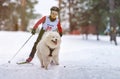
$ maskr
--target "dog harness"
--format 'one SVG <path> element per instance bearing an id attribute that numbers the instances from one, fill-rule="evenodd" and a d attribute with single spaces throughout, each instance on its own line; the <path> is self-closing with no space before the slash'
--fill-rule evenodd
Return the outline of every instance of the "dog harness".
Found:
<path id="1" fill-rule="evenodd" d="M 49 55 L 48 56 L 52 57 L 52 52 L 55 50 L 53 49 L 48 46 L 48 47 L 50 51 Z"/>

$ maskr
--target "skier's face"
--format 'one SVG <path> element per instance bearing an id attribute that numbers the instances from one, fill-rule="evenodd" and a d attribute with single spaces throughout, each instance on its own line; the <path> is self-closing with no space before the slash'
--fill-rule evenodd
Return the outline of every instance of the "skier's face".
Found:
<path id="1" fill-rule="evenodd" d="M 52 19 L 54 19 L 58 16 L 58 12 L 56 11 L 51 11 L 51 14 L 50 15 Z"/>

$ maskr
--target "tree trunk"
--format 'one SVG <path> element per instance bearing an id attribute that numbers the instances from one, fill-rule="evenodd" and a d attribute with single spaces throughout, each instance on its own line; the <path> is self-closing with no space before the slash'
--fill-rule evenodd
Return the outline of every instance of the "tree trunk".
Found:
<path id="1" fill-rule="evenodd" d="M 109 9 L 110 13 L 110 25 L 111 29 L 110 36 L 110 41 L 114 40 L 113 41 L 115 42 L 115 45 L 117 45 L 116 36 L 116 21 L 114 16 L 114 12 L 115 2 L 114 0 L 109 0 L 109 7 L 110 11 Z"/>
<path id="2" fill-rule="evenodd" d="M 61 1 L 63 0 L 59 0 L 59 4 L 58 5 L 60 10 L 61 10 Z M 61 23 L 60 13 L 59 11 L 59 13 L 58 17 L 60 21 Z"/>
<path id="3" fill-rule="evenodd" d="M 26 4 L 26 0 L 21 0 L 21 25 L 19 30 L 22 31 L 26 31 L 26 26 L 27 28 L 26 23 L 26 19 L 25 21 L 26 14 L 25 10 Z"/>
<path id="4" fill-rule="evenodd" d="M 73 30 L 73 28 L 71 20 L 71 0 L 67 0 L 69 1 L 69 7 L 68 5 L 69 11 L 69 20 L 70 32 L 74 31 Z"/>

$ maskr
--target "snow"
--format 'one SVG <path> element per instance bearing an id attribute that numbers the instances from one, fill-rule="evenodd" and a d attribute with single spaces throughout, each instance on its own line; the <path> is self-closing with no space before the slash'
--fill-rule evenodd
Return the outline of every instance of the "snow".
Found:
<path id="1" fill-rule="evenodd" d="M 31 63 L 32 64 L 17 65 L 16 62 L 24 61 L 29 55 L 29 54 L 36 39 L 38 34 L 34 35 L 20 51 L 12 60 L 11 59 L 16 53 L 20 48 L 26 41 L 31 35 L 30 33 L 26 32 L 20 32 L 22 31 L 16 32 L 12 32 L 0 31 L 0 75 L 0 79 L 120 79 L 120 61 L 119 63 L 120 57 L 120 37 L 117 37 L 118 45 L 119 46 L 115 46 L 113 42 L 111 43 L 110 44 L 109 37 L 110 36 L 100 36 L 100 40 L 98 41 L 96 40 L 96 36 L 92 35 L 90 35 L 88 40 L 83 40 L 82 35 L 63 35 L 62 40 L 61 48 L 59 57 L 60 59 L 60 65 L 58 66 L 53 65 L 49 65 L 48 70 L 46 70 L 42 68 L 40 68 L 40 64 L 36 54 L 35 57 Z M 8 62 L 10 59 L 12 63 L 8 63 Z"/>

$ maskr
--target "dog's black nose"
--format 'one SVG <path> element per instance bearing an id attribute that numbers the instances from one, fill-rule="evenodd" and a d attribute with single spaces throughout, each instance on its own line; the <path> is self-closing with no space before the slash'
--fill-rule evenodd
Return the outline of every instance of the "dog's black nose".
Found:
<path id="1" fill-rule="evenodd" d="M 57 41 L 57 39 L 54 40 Z"/>

